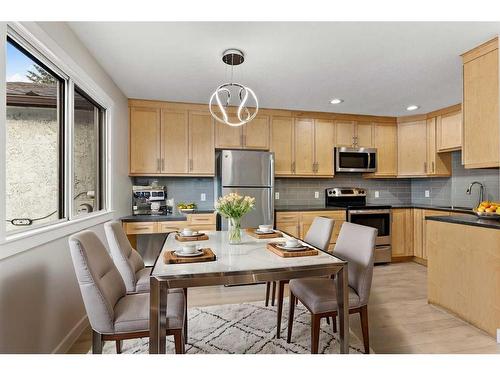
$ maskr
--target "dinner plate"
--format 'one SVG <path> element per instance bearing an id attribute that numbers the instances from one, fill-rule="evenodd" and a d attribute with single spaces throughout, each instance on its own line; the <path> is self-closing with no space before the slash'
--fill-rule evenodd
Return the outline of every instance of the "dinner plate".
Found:
<path id="1" fill-rule="evenodd" d="M 184 253 L 181 251 L 178 250 L 174 251 L 174 254 L 181 257 L 194 257 L 198 256 L 203 255 L 204 252 L 201 250 L 196 251 L 198 252 L 192 253 Z"/>
<path id="2" fill-rule="evenodd" d="M 308 248 L 307 246 L 301 245 L 293 247 L 288 247 L 285 245 L 277 245 L 277 247 L 283 250 L 290 251 L 295 251 L 304 250 Z"/>

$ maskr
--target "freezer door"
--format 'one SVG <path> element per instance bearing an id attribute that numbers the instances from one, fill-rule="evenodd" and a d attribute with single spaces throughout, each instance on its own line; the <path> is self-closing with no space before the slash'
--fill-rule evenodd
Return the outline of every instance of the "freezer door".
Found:
<path id="1" fill-rule="evenodd" d="M 243 196 L 248 196 L 256 198 L 255 209 L 251 211 L 242 218 L 242 228 L 256 228 L 260 224 L 274 224 L 274 203 L 272 198 L 273 194 L 271 188 L 222 188 L 222 194 L 225 195 L 231 193 L 237 193 Z M 228 221 L 226 218 L 222 218 L 222 230 L 227 230 L 228 225 Z"/>
<path id="2" fill-rule="evenodd" d="M 226 150 L 221 151 L 221 182 L 223 187 L 230 186 L 249 186 L 272 187 L 274 179 L 274 154 L 269 152 L 248 151 Z"/>

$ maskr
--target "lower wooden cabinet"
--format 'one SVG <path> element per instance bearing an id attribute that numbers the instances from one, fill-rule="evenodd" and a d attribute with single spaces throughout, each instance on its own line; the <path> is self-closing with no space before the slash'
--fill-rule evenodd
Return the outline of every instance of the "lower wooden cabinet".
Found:
<path id="1" fill-rule="evenodd" d="M 427 261 L 427 252 L 425 244 L 426 234 L 425 217 L 430 216 L 450 216 L 451 212 L 437 210 L 419 209 L 413 209 L 414 221 L 413 233 L 414 241 L 414 256 L 419 259 Z"/>
<path id="2" fill-rule="evenodd" d="M 293 236 L 304 239 L 309 229 L 313 222 L 315 217 L 320 216 L 330 218 L 334 220 L 334 227 L 330 241 L 329 249 L 332 250 L 337 240 L 342 224 L 345 222 L 346 214 L 344 210 L 334 211 L 328 210 L 330 211 L 314 211 L 292 212 L 278 212 L 276 215 L 276 229 L 283 231 Z"/>
<path id="3" fill-rule="evenodd" d="M 392 209 L 391 233 L 392 251 L 392 258 L 396 260 L 399 258 L 406 258 L 414 255 L 413 242 L 413 227 L 414 223 L 413 210 L 410 208 L 403 208 L 399 209 Z"/>
<path id="4" fill-rule="evenodd" d="M 150 221 L 146 222 L 124 222 L 123 227 L 127 235 L 129 235 L 163 233 L 168 233 L 182 230 L 183 228 L 188 227 L 197 230 L 216 230 L 216 213 L 210 214 L 187 214 L 187 220 L 183 221 L 162 221 L 154 222 Z"/>

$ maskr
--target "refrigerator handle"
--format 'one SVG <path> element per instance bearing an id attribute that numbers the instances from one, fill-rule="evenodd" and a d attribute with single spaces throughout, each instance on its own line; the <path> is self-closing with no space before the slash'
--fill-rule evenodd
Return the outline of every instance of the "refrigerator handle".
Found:
<path id="1" fill-rule="evenodd" d="M 270 160 L 271 186 L 270 191 L 269 206 L 271 210 L 271 217 L 273 228 L 275 223 L 274 216 L 274 183 L 275 185 L 274 176 L 274 154 L 271 154 Z"/>

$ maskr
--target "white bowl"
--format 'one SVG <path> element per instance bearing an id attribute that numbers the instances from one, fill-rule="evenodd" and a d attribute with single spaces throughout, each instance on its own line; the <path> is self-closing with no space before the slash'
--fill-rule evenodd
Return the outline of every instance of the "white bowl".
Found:
<path id="1" fill-rule="evenodd" d="M 197 246 L 193 244 L 185 244 L 187 245 L 183 245 L 181 249 L 181 252 L 187 254 L 192 254 L 197 252 Z"/>
<path id="2" fill-rule="evenodd" d="M 289 248 L 297 247 L 301 245 L 300 244 L 298 240 L 294 239 L 287 239 L 285 243 L 285 246 Z"/>
<path id="3" fill-rule="evenodd" d="M 272 225 L 259 225 L 259 231 L 264 232 L 268 232 L 272 230 Z"/>

